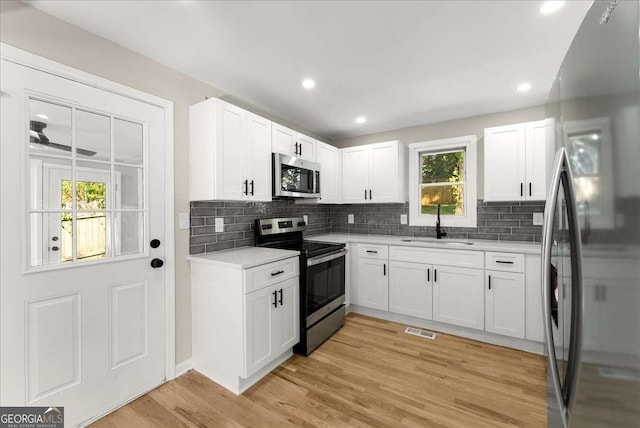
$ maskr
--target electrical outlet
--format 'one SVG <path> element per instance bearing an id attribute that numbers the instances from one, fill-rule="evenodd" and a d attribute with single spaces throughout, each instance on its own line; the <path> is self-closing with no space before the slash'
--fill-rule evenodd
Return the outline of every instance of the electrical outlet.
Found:
<path id="1" fill-rule="evenodd" d="M 401 214 L 400 217 L 400 223 L 403 224 L 407 224 L 408 221 L 407 216 L 406 214 Z"/>
<path id="2" fill-rule="evenodd" d="M 538 212 L 540 213 L 533 213 L 533 225 L 543 225 L 544 221 L 544 216 L 542 212 Z"/>
<path id="3" fill-rule="evenodd" d="M 348 222 L 349 224 L 353 224 L 354 222 L 354 214 L 348 214 Z"/>
<path id="4" fill-rule="evenodd" d="M 308 215 L 303 215 L 303 220 L 305 224 L 308 224 Z"/>
<path id="5" fill-rule="evenodd" d="M 190 218 L 189 213 L 180 213 L 179 216 L 179 229 L 183 230 L 185 229 L 189 229 L 190 225 Z"/>
<path id="6" fill-rule="evenodd" d="M 217 233 L 224 232 L 224 218 L 215 218 L 215 232 Z"/>

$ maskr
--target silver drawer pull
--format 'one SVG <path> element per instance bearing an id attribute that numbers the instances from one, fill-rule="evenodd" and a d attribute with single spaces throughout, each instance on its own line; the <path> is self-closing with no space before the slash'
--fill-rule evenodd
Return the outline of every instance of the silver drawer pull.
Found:
<path id="1" fill-rule="evenodd" d="M 512 261 L 505 261 L 497 260 L 496 263 L 503 264 L 514 264 L 514 262 Z"/>

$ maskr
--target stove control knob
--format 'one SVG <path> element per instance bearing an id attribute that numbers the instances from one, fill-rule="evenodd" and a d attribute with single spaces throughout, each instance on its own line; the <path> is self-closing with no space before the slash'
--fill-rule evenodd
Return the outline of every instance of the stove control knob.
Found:
<path id="1" fill-rule="evenodd" d="M 298 221 L 297 226 L 305 226 L 306 223 L 303 221 L 301 222 L 299 222 Z"/>
<path id="2" fill-rule="evenodd" d="M 272 225 L 270 224 L 265 224 L 264 226 L 263 224 L 261 228 L 264 230 L 272 229 Z"/>

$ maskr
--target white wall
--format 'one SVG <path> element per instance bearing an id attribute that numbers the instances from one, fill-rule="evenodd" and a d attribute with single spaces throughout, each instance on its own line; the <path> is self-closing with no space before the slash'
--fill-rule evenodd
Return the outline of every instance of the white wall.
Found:
<path id="1" fill-rule="evenodd" d="M 41 12 L 21 2 L 1 0 L 0 5 L 0 41 L 7 44 L 96 75 L 174 101 L 175 120 L 175 214 L 189 211 L 189 194 L 188 106 L 207 97 L 221 97 L 247 108 L 256 113 L 315 137 L 319 136 L 252 107 L 225 94 L 221 90 L 187 76 L 120 46 Z M 176 362 L 180 363 L 191 356 L 190 268 L 185 258 L 189 250 L 189 231 L 176 229 Z"/>

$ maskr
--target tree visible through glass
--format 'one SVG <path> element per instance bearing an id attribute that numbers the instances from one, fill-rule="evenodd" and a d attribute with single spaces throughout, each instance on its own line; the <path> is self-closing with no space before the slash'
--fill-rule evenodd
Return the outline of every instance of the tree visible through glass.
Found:
<path id="1" fill-rule="evenodd" d="M 465 214 L 464 208 L 465 158 L 464 150 L 441 153 L 426 153 L 421 155 L 421 214 L 426 215 L 435 215 L 437 211 L 437 205 L 441 204 L 441 214 L 461 216 Z"/>

